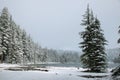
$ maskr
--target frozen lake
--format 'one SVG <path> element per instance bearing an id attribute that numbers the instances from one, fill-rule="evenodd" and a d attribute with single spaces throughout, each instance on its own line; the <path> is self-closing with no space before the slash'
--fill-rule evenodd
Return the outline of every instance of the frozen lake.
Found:
<path id="1" fill-rule="evenodd" d="M 81 67 L 81 64 L 79 63 L 63 63 L 65 64 L 61 63 L 45 63 L 41 64 L 31 64 L 31 66 L 44 67 Z"/>
<path id="2" fill-rule="evenodd" d="M 83 66 L 79 63 L 63 63 L 65 64 L 61 63 L 44 63 L 42 64 L 31 64 L 31 66 L 44 67 L 74 67 L 79 68 L 77 67 L 81 67 Z M 117 63 L 109 62 L 108 64 L 108 68 L 114 68 L 120 64 Z"/>

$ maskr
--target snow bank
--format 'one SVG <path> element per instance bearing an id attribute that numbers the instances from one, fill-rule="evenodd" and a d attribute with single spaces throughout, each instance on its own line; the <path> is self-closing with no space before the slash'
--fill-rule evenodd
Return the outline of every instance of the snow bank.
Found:
<path id="1" fill-rule="evenodd" d="M 81 72 L 78 70 L 74 68 L 75 69 L 71 68 L 67 69 L 68 68 L 49 68 L 50 70 L 49 72 L 35 71 L 4 71 L 0 72 L 0 80 L 89 80 L 87 79 L 92 80 L 110 80 L 107 78 L 87 78 L 81 77 L 78 75 L 91 75 L 91 73 L 87 73 Z M 92 75 L 102 75 L 102 72 L 101 74 L 99 73 L 100 74 L 92 73 Z M 103 75 L 105 75 L 104 73 Z"/>
<path id="2" fill-rule="evenodd" d="M 18 67 L 20 65 L 16 64 L 10 64 L 2 63 L 1 65 L 0 63 L 0 67 L 4 68 L 3 67 L 5 68 L 8 67 Z"/>
<path id="3" fill-rule="evenodd" d="M 0 71 L 0 80 L 89 80 L 87 79 L 92 80 L 109 80 L 109 77 L 101 78 L 90 78 L 80 77 L 84 75 L 99 76 L 110 75 L 110 73 L 92 73 L 80 72 L 84 70 L 83 68 L 67 67 L 47 67 L 48 71 L 49 70 L 48 72 L 40 71 L 10 71 L 4 70 Z M 15 64 L 0 64 L 0 68 L 16 67 L 20 66 L 19 65 Z"/>
<path id="4" fill-rule="evenodd" d="M 16 64 L 9 64 L 4 63 L 0 64 L 0 71 L 4 70 L 5 69 L 11 67 L 18 67 L 20 65 Z"/>

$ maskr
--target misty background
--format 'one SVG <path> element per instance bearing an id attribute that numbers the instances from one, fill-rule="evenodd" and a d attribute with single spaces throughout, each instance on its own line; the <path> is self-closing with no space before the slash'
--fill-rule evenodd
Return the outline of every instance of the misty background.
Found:
<path id="1" fill-rule="evenodd" d="M 91 9 L 92 9 L 100 21 L 101 23 L 101 27 L 104 31 L 105 37 L 108 41 L 109 42 L 107 46 L 105 47 L 108 49 L 112 48 L 116 48 L 120 45 L 117 44 L 118 37 L 119 39 L 118 31 L 118 27 L 120 24 L 120 0 L 0 0 L 0 10 L 1 12 L 4 7 L 8 7 L 9 10 L 15 22 L 20 25 L 20 27 L 26 30 L 28 34 L 30 34 L 34 41 L 39 43 L 42 47 L 46 47 L 56 49 L 68 50 L 81 51 L 81 49 L 77 46 L 79 46 L 78 43 L 82 41 L 78 33 L 85 29 L 84 28 L 84 27 L 80 25 L 82 19 L 83 19 L 82 15 L 85 13 L 88 2 Z"/>

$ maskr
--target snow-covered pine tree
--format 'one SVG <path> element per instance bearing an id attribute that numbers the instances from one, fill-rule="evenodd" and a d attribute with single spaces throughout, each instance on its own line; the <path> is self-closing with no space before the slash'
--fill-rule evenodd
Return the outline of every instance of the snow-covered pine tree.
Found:
<path id="1" fill-rule="evenodd" d="M 115 80 L 120 80 L 120 65 L 118 66 L 113 70 L 111 71 L 113 72 L 112 75 L 112 79 Z M 120 37 L 118 40 L 118 44 L 120 44 Z M 118 32 L 120 35 L 120 25 L 119 28 Z M 120 59 L 120 56 L 119 57 Z M 120 63 L 120 62 L 119 61 L 119 63 Z"/>
<path id="2" fill-rule="evenodd" d="M 38 59 L 39 57 L 38 58 L 39 53 L 39 47 L 38 43 L 34 43 L 34 63 L 36 63 L 40 60 Z"/>
<path id="3" fill-rule="evenodd" d="M 48 53 L 48 49 L 47 48 L 43 48 L 42 50 L 41 57 L 41 62 L 46 62 L 47 61 Z"/>
<path id="4" fill-rule="evenodd" d="M 27 41 L 28 53 L 29 53 L 27 59 L 28 57 L 28 61 L 31 62 L 33 57 L 33 53 L 34 55 L 33 51 L 33 47 L 32 42 L 33 42 L 30 36 L 31 35 L 27 36 Z"/>
<path id="5" fill-rule="evenodd" d="M 3 62 L 3 58 L 2 47 L 2 32 L 3 30 L 1 28 L 2 25 L 1 20 L 1 14 L 0 16 L 0 62 L 2 63 Z"/>
<path id="6" fill-rule="evenodd" d="M 120 53 L 119 55 L 116 59 L 116 62 L 119 63 L 120 63 Z M 119 25 L 118 29 L 119 27 L 118 34 L 120 34 L 120 26 Z M 118 40 L 118 44 L 120 44 L 120 37 Z"/>
<path id="7" fill-rule="evenodd" d="M 41 58 L 42 56 L 41 55 L 43 51 L 42 47 L 40 45 L 39 48 L 39 53 L 38 57 L 40 62 L 41 62 Z"/>
<path id="8" fill-rule="evenodd" d="M 8 62 L 11 63 L 16 63 L 17 59 L 18 56 L 15 54 L 14 45 L 15 47 L 14 38 L 14 28 L 12 18 L 12 16 L 10 16 L 10 22 L 9 29 L 10 27 L 9 33 L 9 37 L 8 41 L 9 41 L 8 45 L 8 49 L 7 47 L 9 55 L 8 58 Z"/>
<path id="9" fill-rule="evenodd" d="M 21 40 L 22 42 L 21 35 L 21 30 L 18 25 L 16 25 L 14 21 L 13 21 L 11 16 L 10 22 L 11 26 L 10 24 L 11 30 L 11 37 L 10 41 L 12 41 L 10 43 L 12 48 L 10 48 L 12 52 L 11 51 L 11 56 L 9 57 L 11 57 L 9 61 L 12 63 L 21 63 L 21 58 L 22 48 L 21 43 L 22 45 Z"/>
<path id="10" fill-rule="evenodd" d="M 9 54 L 8 47 L 10 46 L 8 46 L 10 35 L 9 36 L 10 28 L 10 16 L 7 8 L 5 7 L 2 11 L 0 20 L 0 24 L 1 38 L 1 47 L 3 56 L 3 60 L 4 62 L 8 62 Z"/>
<path id="11" fill-rule="evenodd" d="M 34 46 L 35 44 L 31 38 L 30 42 L 30 46 L 31 50 L 30 55 L 30 62 L 34 62 L 34 57 L 35 47 Z"/>
<path id="12" fill-rule="evenodd" d="M 81 56 L 81 61 L 83 65 L 83 67 L 89 69 L 86 71 L 95 72 L 101 72 L 105 71 L 106 67 L 106 58 L 105 49 L 104 45 L 106 45 L 106 41 L 104 37 L 104 33 L 103 35 L 102 30 L 100 27 L 100 23 L 98 19 L 93 16 L 93 13 L 91 9 L 91 12 L 88 5 L 85 15 L 83 15 L 84 19 L 83 18 L 82 23 L 81 25 L 86 27 L 85 30 L 86 31 L 81 32 L 80 35 L 83 40 L 84 41 L 80 43 L 83 53 Z"/>
<path id="13" fill-rule="evenodd" d="M 118 34 L 120 34 L 120 26 L 118 27 L 119 31 L 118 29 Z M 117 43 L 119 44 L 120 42 L 120 38 L 119 38 Z"/>
<path id="14" fill-rule="evenodd" d="M 23 49 L 23 64 L 26 64 L 28 60 L 29 54 L 28 50 L 28 46 L 27 35 L 25 31 L 23 29 L 22 36 L 22 43 L 23 47 L 22 45 Z"/>
<path id="15" fill-rule="evenodd" d="M 18 26 L 15 24 L 16 27 L 15 28 L 14 36 L 15 34 L 14 38 L 15 44 L 15 50 L 16 54 L 19 54 L 18 61 L 18 63 L 23 63 L 23 46 L 22 33 L 23 32 L 21 28 L 20 30 L 20 26 Z"/>

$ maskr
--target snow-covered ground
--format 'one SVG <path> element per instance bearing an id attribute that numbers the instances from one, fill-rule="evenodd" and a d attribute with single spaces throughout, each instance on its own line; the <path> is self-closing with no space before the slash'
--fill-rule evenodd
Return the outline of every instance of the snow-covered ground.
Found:
<path id="1" fill-rule="evenodd" d="M 89 80 L 87 79 L 92 80 L 110 80 L 109 77 L 110 73 L 92 73 L 80 72 L 84 69 L 80 68 L 79 69 L 72 67 L 67 68 L 65 67 L 49 67 L 46 69 L 50 70 L 48 72 L 40 71 L 13 71 L 3 70 L 2 66 L 3 67 L 6 67 L 4 68 L 11 67 L 15 67 L 20 65 L 12 65 L 8 64 L 10 65 L 6 64 L 0 64 L 1 71 L 0 72 L 0 80 Z M 102 78 L 85 78 L 80 76 L 84 76 L 82 75 L 88 75 L 97 76 L 101 76 L 108 75 L 108 77 Z"/>
<path id="2" fill-rule="evenodd" d="M 0 64 L 0 71 L 1 71 L 7 68 L 12 67 L 18 67 L 20 65 L 14 64 L 10 64 L 2 63 L 4 64 Z"/>

